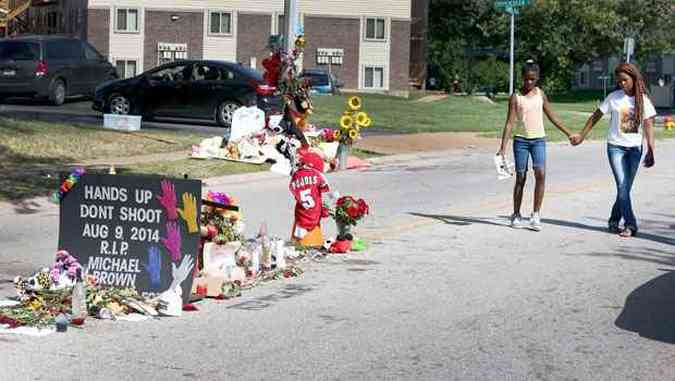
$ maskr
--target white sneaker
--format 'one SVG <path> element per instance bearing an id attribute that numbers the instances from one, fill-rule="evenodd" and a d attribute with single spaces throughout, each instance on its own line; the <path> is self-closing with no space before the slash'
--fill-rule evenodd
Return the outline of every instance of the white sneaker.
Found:
<path id="1" fill-rule="evenodd" d="M 541 231 L 542 229 L 541 221 L 539 213 L 532 213 L 530 220 L 530 228 L 535 231 Z"/>
<path id="2" fill-rule="evenodd" d="M 517 229 L 523 228 L 525 227 L 523 223 L 520 215 L 517 215 L 515 214 L 511 216 L 511 227 Z"/>

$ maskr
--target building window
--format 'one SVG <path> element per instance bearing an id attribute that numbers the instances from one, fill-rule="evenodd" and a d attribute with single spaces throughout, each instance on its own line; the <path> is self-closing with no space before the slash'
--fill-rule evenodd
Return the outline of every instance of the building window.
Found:
<path id="1" fill-rule="evenodd" d="M 232 18 L 232 12 L 210 12 L 210 24 L 209 28 L 210 34 L 223 35 L 232 35 L 232 28 L 231 24 Z"/>
<path id="2" fill-rule="evenodd" d="M 118 32 L 138 32 L 139 28 L 139 9 L 124 9 L 118 8 L 116 11 L 116 26 L 115 30 Z"/>
<path id="3" fill-rule="evenodd" d="M 369 67 L 365 67 L 364 84 L 364 88 L 380 89 L 384 88 L 384 67 L 373 67 L 367 66 Z"/>
<path id="4" fill-rule="evenodd" d="M 117 71 L 119 77 L 123 79 L 126 78 L 130 78 L 136 76 L 137 72 L 137 60 L 115 60 L 115 64 Z"/>
<path id="5" fill-rule="evenodd" d="M 365 38 L 369 40 L 385 40 L 385 18 L 366 18 L 366 34 Z"/>
<path id="6" fill-rule="evenodd" d="M 49 12 L 47 15 L 47 25 L 48 33 L 56 33 L 57 29 L 57 13 L 55 12 Z"/>
<path id="7" fill-rule="evenodd" d="M 580 87 L 586 87 L 588 86 L 587 79 L 588 81 L 587 73 L 583 71 L 582 71 L 578 73 L 578 83 Z"/>

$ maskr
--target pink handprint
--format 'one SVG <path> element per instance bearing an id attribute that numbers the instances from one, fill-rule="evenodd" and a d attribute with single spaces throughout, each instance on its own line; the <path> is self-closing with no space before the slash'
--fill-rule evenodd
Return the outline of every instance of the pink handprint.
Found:
<path id="1" fill-rule="evenodd" d="M 162 196 L 157 196 L 157 198 L 166 211 L 168 219 L 172 221 L 177 220 L 177 201 L 173 183 L 167 180 L 163 180 L 161 183 Z"/>
<path id="2" fill-rule="evenodd" d="M 168 222 L 166 226 L 167 232 L 167 238 L 162 238 L 162 242 L 169 253 L 171 257 L 172 261 L 176 262 L 180 261 L 181 257 L 181 238 L 180 229 L 176 222 Z"/>

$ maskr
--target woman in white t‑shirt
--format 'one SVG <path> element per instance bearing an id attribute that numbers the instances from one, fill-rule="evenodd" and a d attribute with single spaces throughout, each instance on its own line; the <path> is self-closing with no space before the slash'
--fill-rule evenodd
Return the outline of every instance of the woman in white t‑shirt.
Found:
<path id="1" fill-rule="evenodd" d="M 632 208 L 630 193 L 641 159 L 643 148 L 643 130 L 647 146 L 647 150 L 644 160 L 644 166 L 648 168 L 654 166 L 654 143 L 653 118 L 656 114 L 654 107 L 646 93 L 645 82 L 638 68 L 632 64 L 622 63 L 615 68 L 615 75 L 619 89 L 608 95 L 599 107 L 588 120 L 580 134 L 572 135 L 570 139 L 574 145 L 580 144 L 598 121 L 602 118 L 603 114 L 610 113 L 610 126 L 607 139 L 607 150 L 609 161 L 615 180 L 617 188 L 617 196 L 608 223 L 610 232 L 617 233 L 623 237 L 630 237 L 635 235 L 638 230 L 637 221 Z M 624 226 L 620 229 L 620 223 L 623 218 Z"/>

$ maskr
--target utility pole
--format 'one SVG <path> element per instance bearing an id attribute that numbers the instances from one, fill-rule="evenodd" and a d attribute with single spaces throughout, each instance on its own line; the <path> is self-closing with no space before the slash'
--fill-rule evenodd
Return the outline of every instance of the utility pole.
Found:
<path id="1" fill-rule="evenodd" d="M 297 37 L 297 31 L 296 29 L 299 24 L 299 19 L 298 0 L 284 0 L 284 18 L 283 41 L 283 46 L 286 51 L 289 52 L 293 49 L 296 37 Z"/>

